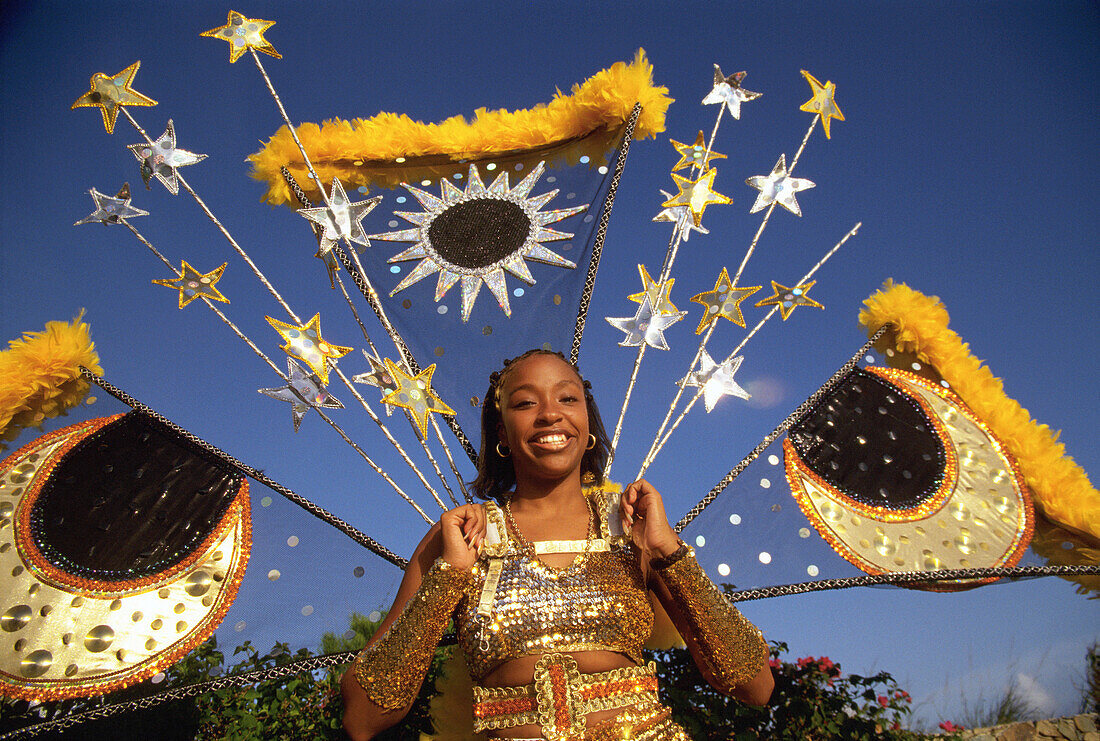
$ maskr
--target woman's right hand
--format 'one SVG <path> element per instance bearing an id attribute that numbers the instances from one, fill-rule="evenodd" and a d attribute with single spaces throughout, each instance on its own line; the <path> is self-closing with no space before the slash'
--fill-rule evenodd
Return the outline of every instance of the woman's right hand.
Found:
<path id="1" fill-rule="evenodd" d="M 479 504 L 467 504 L 445 512 L 440 519 L 442 542 L 442 558 L 453 567 L 467 570 L 475 564 L 486 535 L 487 519 L 483 506 Z"/>

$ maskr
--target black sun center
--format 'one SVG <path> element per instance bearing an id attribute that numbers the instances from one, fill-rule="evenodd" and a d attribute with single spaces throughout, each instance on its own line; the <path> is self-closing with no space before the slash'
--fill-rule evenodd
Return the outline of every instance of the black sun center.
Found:
<path id="1" fill-rule="evenodd" d="M 484 268 L 497 262 L 520 250 L 529 236 L 531 221 L 521 206 L 513 202 L 495 198 L 479 198 L 465 201 L 449 207 L 434 219 L 428 229 L 428 236 L 432 246 L 439 256 L 454 266 L 470 269 Z"/>

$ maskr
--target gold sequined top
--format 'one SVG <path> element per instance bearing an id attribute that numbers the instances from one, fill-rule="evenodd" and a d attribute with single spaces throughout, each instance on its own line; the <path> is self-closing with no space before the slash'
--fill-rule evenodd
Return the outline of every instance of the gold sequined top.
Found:
<path id="1" fill-rule="evenodd" d="M 474 681 L 479 681 L 504 662 L 524 656 L 556 652 L 605 650 L 622 653 L 637 663 L 642 663 L 642 647 L 652 632 L 654 616 L 633 545 L 588 553 L 580 562 L 561 569 L 548 566 L 508 536 L 498 509 L 490 502 L 485 506 L 491 523 L 497 523 L 501 539 L 475 566 L 473 582 L 460 602 L 456 614 L 458 641 L 465 655 Z M 487 576 L 491 585 L 492 560 L 498 560 L 499 576 L 495 591 L 490 589 L 483 600 Z M 600 528 L 606 536 L 605 524 Z"/>

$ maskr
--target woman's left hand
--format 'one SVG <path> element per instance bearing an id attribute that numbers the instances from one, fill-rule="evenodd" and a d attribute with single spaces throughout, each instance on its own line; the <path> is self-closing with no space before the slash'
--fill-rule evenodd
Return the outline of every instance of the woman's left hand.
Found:
<path id="1" fill-rule="evenodd" d="M 679 548 L 679 538 L 668 522 L 661 496 L 657 489 L 645 479 L 639 479 L 626 487 L 621 498 L 621 512 L 625 525 L 632 527 L 632 537 L 635 544 L 651 558 L 670 555 Z"/>

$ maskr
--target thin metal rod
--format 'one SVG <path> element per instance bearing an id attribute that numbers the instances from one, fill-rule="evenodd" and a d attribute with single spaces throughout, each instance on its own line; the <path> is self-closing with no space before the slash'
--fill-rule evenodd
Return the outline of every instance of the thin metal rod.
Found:
<path id="1" fill-rule="evenodd" d="M 414 501 L 402 490 L 400 486 L 357 445 L 348 436 L 337 423 L 302 397 L 289 381 L 287 375 L 242 331 L 217 307 L 208 298 L 199 296 L 205 304 L 243 341 L 284 381 L 288 383 L 288 389 L 305 403 L 315 409 L 320 415 L 367 463 L 375 471 L 394 488 L 395 492 L 416 509 L 429 524 L 434 523 Z M 333 364 L 332 368 L 345 383 L 371 416 L 375 419 L 402 456 L 436 499 L 443 510 L 448 509 L 439 498 L 437 493 L 431 488 L 415 465 L 380 421 L 337 366 Z M 179 274 L 169 261 L 132 225 L 123 220 L 129 230 L 175 273 Z"/>
<path id="2" fill-rule="evenodd" d="M 447 509 L 433 487 L 429 486 L 414 464 L 392 437 L 382 421 L 355 388 L 347 384 L 372 419 L 380 427 L 387 438 L 401 454 L 407 463 L 418 476 L 443 510 Z M 346 304 L 353 316 L 366 342 L 376 357 L 379 355 L 341 277 L 338 273 L 333 273 L 333 287 L 338 283 Z M 452 501 L 457 505 L 457 501 L 426 441 L 420 435 L 408 410 L 403 410 L 407 422 L 414 431 L 414 435 L 423 448 L 427 457 Z M 303 207 L 311 207 L 311 203 L 295 182 L 289 181 Z M 314 234 L 320 239 L 318 227 L 314 226 Z M 441 438 L 440 443 L 446 448 L 446 443 Z"/>
<path id="3" fill-rule="evenodd" d="M 218 229 L 237 253 L 248 265 L 252 271 L 294 322 L 301 324 L 301 320 L 293 311 L 258 267 L 217 218 L 201 198 L 191 187 L 177 169 L 175 173 L 178 182 L 193 198 L 207 217 Z M 124 106 L 118 106 L 129 122 L 142 136 L 151 147 L 155 143 Z"/>
<path id="4" fill-rule="evenodd" d="M 392 435 L 383 421 L 379 418 L 370 405 L 339 367 L 333 364 L 332 370 L 338 376 L 378 427 L 386 438 L 417 477 L 443 511 L 448 509 L 437 492 L 429 483 L 424 475 L 398 441 Z"/>
<path id="5" fill-rule="evenodd" d="M 723 490 L 779 437 L 792 425 L 811 409 L 822 396 L 830 393 L 841 380 L 892 326 L 884 323 L 859 350 L 855 353 L 820 387 L 805 400 L 792 412 L 744 458 L 728 472 L 726 476 L 705 495 L 673 528 L 681 533 L 686 526 L 712 503 Z"/>
<path id="6" fill-rule="evenodd" d="M 625 126 L 622 142 L 603 208 L 593 242 L 593 249 L 581 294 L 570 353 L 570 362 L 577 364 L 580 347 L 592 295 L 606 237 L 607 227 L 618 187 L 625 165 L 636 124 L 642 109 L 640 103 L 635 102 Z M 473 459 L 476 465 L 476 453 Z"/>
<path id="7" fill-rule="evenodd" d="M 80 367 L 81 375 L 127 406 L 159 422 L 202 449 L 216 456 L 232 467 L 283 496 L 315 516 L 333 526 L 359 543 L 403 569 L 407 564 L 407 560 L 399 557 L 357 529 L 328 512 L 318 505 L 276 482 L 259 470 L 245 464 L 226 452 L 188 431 L 86 368 Z"/>
<path id="8" fill-rule="evenodd" d="M 251 55 L 292 137 L 302 156 L 311 178 L 316 185 L 326 207 L 331 208 L 324 186 L 315 170 L 309 157 L 297 134 L 296 128 L 290 119 L 274 86 L 255 49 L 248 47 Z M 356 251 L 352 245 L 345 239 L 349 252 L 353 257 L 362 279 L 368 289 L 375 296 L 375 301 L 368 301 L 386 331 L 394 342 L 396 348 L 404 363 L 416 372 L 420 371 L 412 359 L 407 347 L 385 313 L 375 291 L 360 262 Z"/>
<path id="9" fill-rule="evenodd" d="M 685 408 L 677 417 L 665 435 L 647 456 L 638 475 L 639 478 L 644 473 L 679 425 L 691 410 L 697 401 L 703 396 L 705 389 L 701 384 L 698 390 Z M 802 278 L 798 280 L 796 285 L 804 284 L 853 236 L 857 233 L 863 222 L 859 222 L 836 243 Z M 731 360 L 747 345 L 749 341 L 775 314 L 780 309 L 777 304 L 768 312 L 723 361 L 723 364 Z"/>

